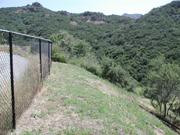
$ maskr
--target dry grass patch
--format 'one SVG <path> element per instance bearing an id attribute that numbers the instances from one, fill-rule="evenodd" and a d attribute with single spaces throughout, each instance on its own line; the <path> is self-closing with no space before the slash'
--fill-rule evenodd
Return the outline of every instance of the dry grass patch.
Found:
<path id="1" fill-rule="evenodd" d="M 87 118 L 83 120 L 79 117 L 77 113 L 74 112 L 74 107 L 68 106 L 63 106 L 61 103 L 67 98 L 54 97 L 53 99 L 54 94 L 46 89 L 44 88 L 36 97 L 33 102 L 33 103 L 30 108 L 23 115 L 18 121 L 17 126 L 18 128 L 12 133 L 10 134 L 20 134 L 25 132 L 23 131 L 31 131 L 35 133 L 39 132 L 39 128 L 41 130 L 41 134 L 55 134 L 59 132 L 59 131 L 63 132 L 63 131 L 68 129 L 69 130 L 78 128 L 79 129 L 93 129 L 93 131 L 97 131 L 104 128 L 101 125 L 102 121 L 95 119 Z M 69 115 L 68 112 L 72 112 Z M 51 129 L 52 127 L 52 130 L 48 130 Z M 67 114 L 64 113 L 66 112 Z"/>
<path id="2" fill-rule="evenodd" d="M 116 96 L 120 94 L 118 92 L 116 91 L 118 90 L 113 88 L 113 90 L 111 85 L 110 87 L 107 83 L 106 85 L 105 82 L 101 80 L 101 81 L 96 79 L 88 78 L 86 78 L 88 84 L 92 86 L 93 87 L 95 87 L 103 93 L 106 94 L 110 95 L 108 94 L 116 95 Z"/>

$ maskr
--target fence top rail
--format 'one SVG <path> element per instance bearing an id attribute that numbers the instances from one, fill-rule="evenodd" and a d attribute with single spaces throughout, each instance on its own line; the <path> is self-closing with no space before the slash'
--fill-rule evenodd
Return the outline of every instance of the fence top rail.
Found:
<path id="1" fill-rule="evenodd" d="M 34 38 L 42 40 L 47 41 L 52 43 L 52 41 L 48 39 L 45 39 L 43 38 L 30 35 L 20 33 L 6 30 L 2 29 L 0 29 L 0 31 L 4 32 L 11 33 L 23 36 Z"/>

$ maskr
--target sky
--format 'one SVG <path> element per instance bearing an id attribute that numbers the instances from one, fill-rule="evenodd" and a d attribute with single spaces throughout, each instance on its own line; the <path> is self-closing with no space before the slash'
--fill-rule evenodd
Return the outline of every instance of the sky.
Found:
<path id="1" fill-rule="evenodd" d="M 113 14 L 118 15 L 122 15 L 123 13 L 127 13 L 131 14 L 136 13 L 145 14 L 147 13 L 154 8 L 162 6 L 169 3 L 174 0 L 0 0 L 0 8 L 5 7 L 14 7 L 25 6 L 28 4 L 32 5 L 32 3 L 37 2 L 38 2 L 44 7 L 49 9 L 53 11 L 67 11 L 71 13 L 82 13 L 86 11 L 99 12 L 103 13 L 106 15 L 111 15 Z"/>

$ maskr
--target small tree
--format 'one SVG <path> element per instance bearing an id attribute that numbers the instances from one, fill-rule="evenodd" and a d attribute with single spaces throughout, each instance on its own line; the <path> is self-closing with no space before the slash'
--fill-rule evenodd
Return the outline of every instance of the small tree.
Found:
<path id="1" fill-rule="evenodd" d="M 86 56 L 86 55 L 90 50 L 91 49 L 88 44 L 85 40 L 78 40 L 74 46 L 74 55 L 75 53 L 77 57 L 81 57 L 79 56 L 83 57 Z"/>
<path id="2" fill-rule="evenodd" d="M 78 57 L 83 57 L 87 55 L 90 51 L 91 49 L 89 43 L 88 43 L 84 40 L 82 40 L 75 38 L 66 31 L 63 30 L 59 32 L 59 33 L 51 35 L 50 39 L 51 39 L 53 43 L 60 47 L 63 53 L 67 54 L 71 57 L 75 56 Z"/>
<path id="3" fill-rule="evenodd" d="M 177 65 L 168 63 L 164 63 L 165 58 L 163 57 L 159 57 L 159 58 L 152 61 L 151 64 L 153 67 L 151 71 L 148 75 L 147 77 L 149 81 L 149 84 L 150 88 L 148 91 L 148 95 L 151 99 L 151 101 L 152 105 L 156 108 L 159 107 L 160 113 L 162 110 L 162 104 L 164 109 L 163 108 L 164 117 L 166 117 L 167 113 L 167 103 L 168 103 L 176 96 L 179 91 L 180 93 L 180 67 Z M 156 102 L 153 101 L 155 100 Z"/>

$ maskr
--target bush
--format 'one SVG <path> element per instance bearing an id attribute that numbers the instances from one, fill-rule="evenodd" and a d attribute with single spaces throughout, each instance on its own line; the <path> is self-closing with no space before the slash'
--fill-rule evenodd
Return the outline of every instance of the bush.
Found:
<path id="1" fill-rule="evenodd" d="M 79 58 L 73 57 L 75 58 L 71 58 L 69 61 L 69 63 L 83 68 L 92 73 L 98 76 L 101 76 L 102 72 L 101 74 L 102 71 L 101 68 L 99 64 L 96 60 L 97 59 L 92 57 L 86 58 L 88 57 L 81 58 L 83 57 Z"/>
<path id="2" fill-rule="evenodd" d="M 61 47 L 57 46 L 58 45 L 53 45 L 52 48 L 52 54 L 61 53 L 62 51 Z"/>
<path id="3" fill-rule="evenodd" d="M 115 64 L 114 60 L 113 60 L 109 58 L 103 58 L 101 65 L 102 63 L 102 77 L 107 79 L 113 83 L 117 84 L 123 87 L 124 88 L 125 88 L 129 91 L 134 92 L 134 90 L 136 86 L 137 85 L 135 80 L 130 76 L 130 74 L 119 65 Z"/>
<path id="4" fill-rule="evenodd" d="M 90 52 L 91 48 L 89 44 L 90 43 L 88 43 L 84 40 L 82 40 L 75 38 L 66 31 L 62 30 L 59 33 L 51 35 L 50 39 L 51 39 L 54 44 L 56 44 L 56 48 L 55 46 L 54 51 L 59 51 L 59 48 L 61 48 L 63 52 L 67 53 L 70 57 L 84 57 Z"/>
<path id="5" fill-rule="evenodd" d="M 81 66 L 82 67 L 88 71 L 96 75 L 101 76 L 101 68 L 98 66 L 96 66 L 92 64 L 85 61 L 82 61 Z"/>
<path id="6" fill-rule="evenodd" d="M 67 59 L 68 60 L 66 55 L 62 52 L 61 47 L 55 45 L 55 46 L 52 47 L 52 60 L 56 62 L 60 62 L 67 63 Z"/>
<path id="7" fill-rule="evenodd" d="M 60 62 L 67 63 L 67 56 L 66 55 L 62 53 L 58 54 L 57 53 L 52 55 L 52 60 L 56 62 Z"/>

